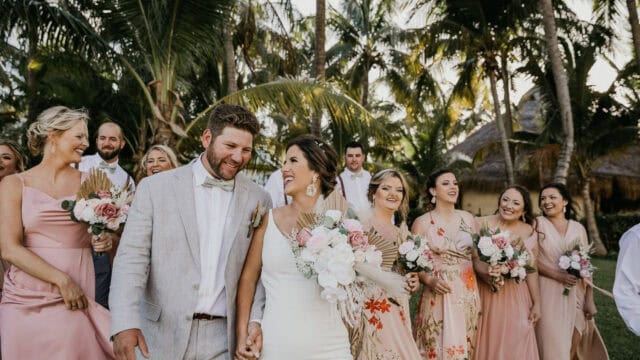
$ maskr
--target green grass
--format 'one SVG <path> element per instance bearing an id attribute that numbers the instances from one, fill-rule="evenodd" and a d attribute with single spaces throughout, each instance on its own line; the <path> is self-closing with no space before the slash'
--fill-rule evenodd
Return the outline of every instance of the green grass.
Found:
<path id="1" fill-rule="evenodd" d="M 611 360 L 640 360 L 640 338 L 636 336 L 628 330 L 617 310 L 614 300 L 604 295 L 597 291 L 593 291 L 598 312 L 596 315 L 596 324 L 605 342 Z M 593 264 L 598 268 L 595 279 L 595 284 L 603 289 L 611 291 L 613 287 L 616 263 L 615 259 L 605 259 L 601 258 L 593 260 Z M 419 296 L 419 291 L 410 301 L 412 315 L 416 313 Z"/>

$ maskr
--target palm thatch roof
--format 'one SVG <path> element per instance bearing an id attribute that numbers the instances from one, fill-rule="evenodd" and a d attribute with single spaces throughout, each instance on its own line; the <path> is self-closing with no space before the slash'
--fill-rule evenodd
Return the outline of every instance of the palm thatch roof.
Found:
<path id="1" fill-rule="evenodd" d="M 461 175 L 461 185 L 468 189 L 499 192 L 507 185 L 505 163 L 499 143 L 499 135 L 494 121 L 483 126 L 470 135 L 461 143 L 450 150 L 450 155 L 456 157 L 461 154 L 474 160 L 474 169 Z M 640 145 L 635 144 L 622 150 L 610 153 L 594 161 L 593 179 L 591 186 L 591 192 L 596 202 L 615 199 L 631 202 L 640 201 Z M 551 180 L 554 168 L 547 165 L 556 163 L 559 147 L 550 146 L 543 150 L 522 148 L 512 143 L 512 155 L 515 149 L 514 169 L 516 181 L 532 190 L 538 189 Z M 525 94 L 518 105 L 516 132 L 526 133 L 534 135 L 539 134 L 543 126 L 539 94 L 535 89 Z M 568 182 L 575 194 L 579 192 L 577 179 L 571 176 Z"/>

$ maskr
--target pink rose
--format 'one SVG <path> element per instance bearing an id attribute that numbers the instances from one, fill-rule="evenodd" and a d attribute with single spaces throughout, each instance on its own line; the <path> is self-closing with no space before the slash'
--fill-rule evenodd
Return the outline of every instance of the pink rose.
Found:
<path id="1" fill-rule="evenodd" d="M 353 232 L 361 232 L 363 231 L 362 226 L 362 224 L 358 221 L 354 219 L 344 219 L 342 223 L 344 228 L 350 233 Z"/>
<path id="2" fill-rule="evenodd" d="M 590 261 L 586 259 L 582 259 L 579 261 L 581 269 L 587 269 L 589 267 L 590 263 Z"/>
<path id="3" fill-rule="evenodd" d="M 312 237 L 312 233 L 307 228 L 303 228 L 297 233 L 296 238 L 296 240 L 300 246 L 305 246 L 310 238 Z"/>
<path id="4" fill-rule="evenodd" d="M 111 199 L 112 197 L 112 195 L 110 191 L 104 190 L 98 190 L 97 192 L 96 190 L 96 195 L 101 199 Z"/>
<path id="5" fill-rule="evenodd" d="M 512 259 L 507 262 L 507 267 L 508 265 L 509 269 L 513 269 L 517 267 L 518 267 L 518 263 L 517 259 Z"/>
<path id="6" fill-rule="evenodd" d="M 431 261 L 432 259 L 433 261 L 433 250 L 432 252 L 429 248 L 423 250 L 422 255 L 423 257 Z"/>
<path id="7" fill-rule="evenodd" d="M 367 246 L 368 244 L 368 237 L 361 231 L 353 231 L 348 233 L 348 240 L 352 247 L 357 248 L 363 248 Z"/>
<path id="8" fill-rule="evenodd" d="M 106 217 L 104 218 L 111 219 L 117 218 L 120 216 L 120 212 L 118 208 L 118 207 L 113 204 L 109 203 L 100 203 L 102 204 L 98 204 L 94 210 L 97 216 Z"/>
<path id="9" fill-rule="evenodd" d="M 492 239 L 493 243 L 500 249 L 504 249 L 509 243 L 506 237 L 505 236 L 500 234 L 497 234 L 492 237 Z"/>

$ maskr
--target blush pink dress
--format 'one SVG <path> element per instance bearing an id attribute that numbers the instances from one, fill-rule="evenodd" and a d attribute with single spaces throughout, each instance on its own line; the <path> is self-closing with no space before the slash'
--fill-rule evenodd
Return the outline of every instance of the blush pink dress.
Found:
<path id="1" fill-rule="evenodd" d="M 22 196 L 22 217 L 24 236 L 23 245 L 48 263 L 67 274 L 82 288 L 89 303 L 88 308 L 83 310 L 67 310 L 57 287 L 34 277 L 12 265 L 5 274 L 4 285 L 0 307 L 0 331 L 2 359 L 58 359 L 63 360 L 88 359 L 97 360 L 114 358 L 109 338 L 110 313 L 94 301 L 95 283 L 90 241 L 92 236 L 87 232 L 87 225 L 71 221 L 68 211 L 61 210 L 61 202 L 66 199 L 72 200 L 74 195 L 61 199 L 55 199 L 35 188 L 23 185 Z"/>
<path id="2" fill-rule="evenodd" d="M 528 320 L 530 309 L 533 304 L 527 283 L 523 281 L 519 283 L 514 280 L 506 280 L 498 292 L 493 292 L 487 283 L 479 281 L 479 289 L 482 308 L 478 329 L 478 338 L 473 359 L 480 360 L 490 359 L 495 360 L 508 360 L 512 359 L 525 360 L 539 360 L 539 356 L 534 323 Z M 533 256 L 537 250 L 537 233 L 525 240 L 524 244 L 529 253 Z"/>

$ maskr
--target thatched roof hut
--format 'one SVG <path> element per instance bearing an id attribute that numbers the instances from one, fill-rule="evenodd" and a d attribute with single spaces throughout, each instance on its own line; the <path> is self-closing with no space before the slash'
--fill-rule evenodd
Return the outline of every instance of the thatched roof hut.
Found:
<path id="1" fill-rule="evenodd" d="M 591 193 L 597 208 L 605 212 L 640 209 L 640 144 L 635 144 L 622 150 L 610 153 L 594 161 L 593 179 L 591 186 Z M 504 158 L 499 144 L 500 138 L 494 121 L 483 126 L 469 136 L 461 143 L 451 149 L 450 154 L 457 157 L 461 154 L 474 160 L 475 168 L 461 175 L 461 184 L 465 191 L 486 192 L 496 193 L 502 190 L 507 184 Z M 548 166 L 556 163 L 559 147 L 547 147 L 543 150 L 531 148 L 527 149 L 514 145 L 512 151 L 516 150 L 514 165 L 516 182 L 536 191 L 551 180 L 555 166 Z M 518 122 L 514 132 L 520 132 L 534 135 L 539 134 L 543 125 L 538 91 L 532 90 L 523 96 L 518 107 Z M 573 193 L 579 194 L 578 180 L 571 176 L 568 182 Z"/>

